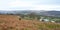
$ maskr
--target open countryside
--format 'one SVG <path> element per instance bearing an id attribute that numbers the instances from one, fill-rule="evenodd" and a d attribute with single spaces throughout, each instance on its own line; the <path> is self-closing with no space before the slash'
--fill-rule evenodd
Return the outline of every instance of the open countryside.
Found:
<path id="1" fill-rule="evenodd" d="M 0 15 L 0 30 L 60 30 L 60 24 L 51 22 L 47 22 L 36 20 L 37 19 L 30 20 L 19 17 L 21 16 L 13 15 Z"/>

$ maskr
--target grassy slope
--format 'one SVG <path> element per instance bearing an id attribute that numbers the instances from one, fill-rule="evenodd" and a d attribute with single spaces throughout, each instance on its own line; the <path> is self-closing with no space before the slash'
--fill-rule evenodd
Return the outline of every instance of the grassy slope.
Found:
<path id="1" fill-rule="evenodd" d="M 47 23 L 43 22 L 42 22 L 35 20 L 31 21 L 33 20 L 27 20 L 21 19 L 23 20 L 18 20 L 18 17 L 11 15 L 0 15 L 0 30 L 60 30 L 60 24 L 53 23 L 49 22 L 50 23 L 45 22 Z"/>

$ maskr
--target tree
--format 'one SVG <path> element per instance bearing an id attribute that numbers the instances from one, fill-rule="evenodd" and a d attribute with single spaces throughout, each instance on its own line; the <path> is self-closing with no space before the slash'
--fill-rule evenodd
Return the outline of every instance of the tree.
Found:
<path id="1" fill-rule="evenodd" d="M 36 15 L 36 14 L 37 13 L 33 12 L 27 15 L 30 16 L 28 17 L 35 19 Z"/>

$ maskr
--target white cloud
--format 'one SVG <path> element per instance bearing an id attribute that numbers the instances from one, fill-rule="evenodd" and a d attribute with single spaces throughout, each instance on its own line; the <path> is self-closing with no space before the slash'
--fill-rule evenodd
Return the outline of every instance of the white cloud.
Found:
<path id="1" fill-rule="evenodd" d="M 32 6 L 33 3 L 29 2 L 21 1 L 13 1 L 15 2 L 10 2 L 9 5 L 11 7 L 28 7 Z"/>
<path id="2" fill-rule="evenodd" d="M 60 8 L 60 5 L 58 6 L 58 5 L 43 5 L 44 4 L 36 5 L 35 3 L 36 3 L 36 1 L 35 2 L 32 1 L 32 2 L 31 1 L 19 1 L 20 0 L 14 1 L 14 2 L 11 2 L 9 4 L 10 7 L 13 7 L 11 9 L 15 8 L 15 9 L 19 9 L 20 8 L 20 9 L 25 9 L 26 10 L 26 9 L 29 9 L 29 10 L 57 10 L 57 8 Z M 59 9 L 58 10 L 59 10 Z"/>
<path id="3" fill-rule="evenodd" d="M 49 1 L 43 0 L 28 0 L 30 1 L 26 0 L 9 0 L 3 1 L 3 0 L 0 2 L 0 3 L 1 5 L 0 4 L 0 9 L 5 10 L 25 10 L 23 9 L 28 10 L 60 10 L 60 5 L 56 5 L 54 4 L 55 2 L 52 4 L 50 3 L 54 1 L 50 0 L 47 0 Z M 3 3 L 2 4 L 1 2 L 5 2 Z M 49 3 L 48 4 L 48 2 L 49 2 Z"/>

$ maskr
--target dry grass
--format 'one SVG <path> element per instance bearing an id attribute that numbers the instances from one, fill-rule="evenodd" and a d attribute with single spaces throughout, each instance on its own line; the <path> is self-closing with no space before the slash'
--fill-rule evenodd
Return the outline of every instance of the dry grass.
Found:
<path id="1" fill-rule="evenodd" d="M 19 18 L 17 16 L 13 15 L 0 15 L 0 30 L 60 30 L 60 24 L 52 23 L 48 22 L 44 23 L 46 22 L 42 22 L 35 20 L 31 21 L 33 20 L 23 20 L 25 19 L 19 20 Z"/>

